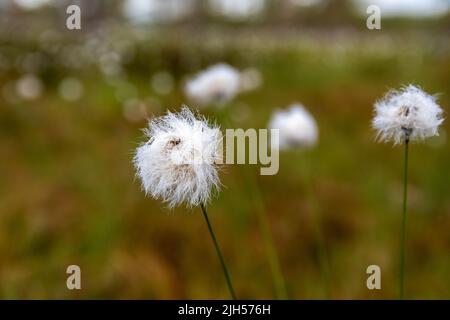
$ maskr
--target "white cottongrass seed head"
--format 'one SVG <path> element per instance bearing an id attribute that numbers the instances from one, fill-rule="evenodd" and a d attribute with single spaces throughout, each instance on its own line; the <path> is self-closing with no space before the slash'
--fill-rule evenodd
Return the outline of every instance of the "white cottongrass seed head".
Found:
<path id="1" fill-rule="evenodd" d="M 238 94 L 240 87 L 240 72 L 227 64 L 221 63 L 212 66 L 201 72 L 187 82 L 185 86 L 185 92 L 188 98 L 199 106 L 207 106 L 213 104 L 220 106 L 230 101 Z"/>
<path id="2" fill-rule="evenodd" d="M 393 90 L 388 92 L 384 98 L 376 102 L 374 106 L 375 112 L 375 116 L 372 122 L 373 128 L 377 130 L 377 138 L 381 141 L 385 142 L 392 141 L 395 145 L 409 140 L 414 141 L 419 140 L 438 135 L 438 127 L 443 123 L 443 111 L 436 102 L 436 97 L 428 94 L 415 85 L 409 85 L 399 90 Z"/>
<path id="3" fill-rule="evenodd" d="M 299 148 L 305 148 L 312 147 L 317 144 L 318 138 L 318 127 L 316 122 L 312 115 L 305 109 L 303 105 L 297 103 L 292 105 L 286 110 L 278 110 L 274 112 L 269 123 L 269 129 L 279 129 L 279 139 L 275 139 L 272 136 L 271 143 L 272 148 L 281 150 Z"/>
<path id="4" fill-rule="evenodd" d="M 134 165 L 141 180 L 144 191 L 149 195 L 168 203 L 170 208 L 184 203 L 188 206 L 194 206 L 207 203 L 215 190 L 219 190 L 220 184 L 218 168 L 222 155 L 221 145 L 222 135 L 219 128 L 209 124 L 206 119 L 193 113 L 188 107 L 184 106 L 179 113 L 167 112 L 164 116 L 153 118 L 149 123 L 149 128 L 144 132 L 150 140 L 138 147 L 134 159 Z"/>

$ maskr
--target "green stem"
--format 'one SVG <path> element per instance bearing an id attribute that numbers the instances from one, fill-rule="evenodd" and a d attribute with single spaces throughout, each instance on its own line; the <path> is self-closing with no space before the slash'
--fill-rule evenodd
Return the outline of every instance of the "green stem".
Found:
<path id="1" fill-rule="evenodd" d="M 225 276 L 228 288 L 230 292 L 232 299 L 236 300 L 236 297 L 234 289 L 231 280 L 231 278 L 226 265 L 222 254 L 217 240 L 215 234 L 213 230 L 210 222 L 208 216 L 205 206 L 202 203 L 201 206 L 202 212 L 208 227 L 208 229 L 212 239 L 218 256 Z"/>
<path id="2" fill-rule="evenodd" d="M 400 275 L 399 294 L 400 300 L 404 299 L 404 294 L 405 262 L 405 258 L 406 252 L 405 254 L 406 230 L 407 208 L 407 196 L 408 174 L 408 152 L 409 140 L 407 139 L 405 140 L 404 157 L 404 168 L 403 191 L 403 215 L 402 219 L 401 242 L 401 248 L 400 271 Z"/>
<path id="3" fill-rule="evenodd" d="M 258 216 L 264 241 L 267 256 L 274 284 L 276 297 L 279 299 L 288 300 L 288 293 L 286 283 L 282 271 L 279 256 L 276 248 L 271 229 L 269 220 L 267 215 L 267 211 L 264 204 L 264 198 L 259 187 L 256 182 L 254 176 L 249 177 L 248 170 L 244 170 L 245 181 L 246 181 L 248 187 L 250 196 L 254 196 L 253 200 Z M 230 116 L 231 105 L 221 109 L 226 111 L 224 112 L 220 112 L 218 117 L 220 118 L 225 126 L 232 127 L 232 123 Z"/>
<path id="4" fill-rule="evenodd" d="M 329 268 L 329 264 L 328 253 L 327 253 L 325 237 L 323 233 L 322 222 L 321 218 L 314 200 L 310 200 L 311 207 L 313 212 L 312 212 L 314 223 L 315 235 L 317 244 L 319 264 L 323 278 L 323 283 L 324 291 L 326 299 L 331 299 L 332 296 L 330 282 L 331 284 L 331 277 Z"/>
<path id="5" fill-rule="evenodd" d="M 326 245 L 325 237 L 323 231 L 322 225 L 322 221 L 320 213 L 314 192 L 313 183 L 311 177 L 309 173 L 309 168 L 304 168 L 303 176 L 305 180 L 306 193 L 310 207 L 313 223 L 313 227 L 316 241 L 317 245 L 319 265 L 322 274 L 323 280 L 323 286 L 326 299 L 331 299 L 331 277 L 329 265 L 329 260 Z M 304 158 L 302 161 L 306 161 Z"/>
<path id="6" fill-rule="evenodd" d="M 275 245 L 271 230 L 270 225 L 266 211 L 262 208 L 257 209 L 259 219 L 260 219 L 261 228 L 264 240 L 268 258 L 272 274 L 277 298 L 285 300 L 288 299 L 287 289 L 283 274 L 282 272 L 278 254 Z"/>
<path id="7" fill-rule="evenodd" d="M 286 283 L 283 275 L 279 256 L 276 247 L 267 213 L 264 202 L 264 198 L 259 187 L 256 182 L 254 176 L 250 177 L 246 170 L 244 174 L 246 178 L 248 189 L 250 194 L 253 198 L 253 202 L 256 207 L 256 210 L 258 217 L 265 246 L 267 258 L 269 263 L 270 268 L 275 289 L 275 292 L 277 299 L 287 300 L 289 297 Z"/>

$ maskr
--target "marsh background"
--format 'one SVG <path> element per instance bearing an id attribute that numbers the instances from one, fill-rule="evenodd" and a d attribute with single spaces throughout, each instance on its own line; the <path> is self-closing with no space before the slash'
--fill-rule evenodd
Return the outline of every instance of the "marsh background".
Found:
<path id="1" fill-rule="evenodd" d="M 222 110 L 204 109 L 200 111 L 223 126 L 226 117 L 233 128 L 265 128 L 273 110 L 301 101 L 317 120 L 320 132 L 319 146 L 309 151 L 281 152 L 279 173 L 274 176 L 259 176 L 259 166 L 227 166 L 222 173 L 223 188 L 209 207 L 210 214 L 240 298 L 274 298 L 274 289 L 256 210 L 267 212 L 291 298 L 324 299 L 310 199 L 306 196 L 308 178 L 312 183 L 330 258 L 332 298 L 348 299 L 357 298 L 382 299 L 397 297 L 397 286 L 402 183 L 402 148 L 377 143 L 370 125 L 373 103 L 388 89 L 415 82 L 430 93 L 440 93 L 439 101 L 447 114 L 450 103 L 450 18 L 448 10 L 436 17 L 382 18 L 382 30 L 367 30 L 365 11 L 357 10 L 353 1 L 266 1 L 265 9 L 240 19 L 211 12 L 203 1 L 190 1 L 188 7 L 173 10 L 123 16 L 123 1 L 0 1 L 0 298 L 56 299 L 125 298 L 154 299 L 181 298 L 228 298 L 225 282 L 199 209 L 178 208 L 173 211 L 142 193 L 131 162 L 134 150 L 144 139 L 142 132 L 148 117 L 173 110 L 188 102 L 182 91 L 184 80 L 211 64 L 224 61 L 241 70 L 251 68 L 261 73 L 262 85 L 240 95 Z M 408 298 L 450 298 L 450 180 L 449 121 L 445 121 L 438 137 L 410 147 L 410 170 L 406 290 Z M 65 7 L 73 3 L 81 5 L 82 30 L 68 31 L 65 26 Z M 77 263 L 82 269 L 82 291 L 66 289 L 66 266 Z M 375 263 L 382 269 L 382 290 L 369 291 L 366 287 L 366 268 Z M 182 1 L 172 1 L 177 9 Z"/>

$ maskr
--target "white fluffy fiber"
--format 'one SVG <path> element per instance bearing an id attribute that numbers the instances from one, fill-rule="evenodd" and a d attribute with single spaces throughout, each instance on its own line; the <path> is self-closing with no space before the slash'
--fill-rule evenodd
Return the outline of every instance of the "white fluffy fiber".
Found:
<path id="1" fill-rule="evenodd" d="M 238 93 L 240 89 L 240 72 L 227 64 L 220 63 L 212 66 L 202 72 L 201 72 L 187 82 L 185 88 L 185 92 L 189 99 L 200 106 L 206 106 L 212 104 L 221 105 L 232 100 Z"/>
<path id="2" fill-rule="evenodd" d="M 314 146 L 317 142 L 318 138 L 318 128 L 315 120 L 311 114 L 299 103 L 291 105 L 287 110 L 279 110 L 275 111 L 269 123 L 269 129 L 279 129 L 279 140 L 275 140 L 272 136 L 272 143 L 271 141 L 272 148 L 283 150 L 284 149 L 288 149 Z"/>
<path id="3" fill-rule="evenodd" d="M 419 88 L 413 85 L 409 85 L 396 92 L 395 90 L 388 92 L 384 98 L 375 104 L 375 116 L 372 123 L 377 132 L 377 137 L 383 142 L 392 141 L 395 145 L 407 140 L 421 140 L 433 136 L 438 135 L 438 128 L 443 121 L 442 115 L 443 111 L 436 102 L 436 98 L 428 94 Z"/>
<path id="4" fill-rule="evenodd" d="M 214 189 L 218 191 L 220 184 L 217 163 L 222 153 L 219 147 L 222 136 L 218 127 L 210 126 L 205 118 L 197 116 L 187 107 L 183 107 L 180 113 L 167 112 L 164 116 L 150 120 L 149 127 L 145 132 L 149 139 L 146 143 L 138 147 L 134 159 L 134 164 L 145 192 L 155 198 L 163 200 L 171 207 L 184 203 L 190 206 L 208 203 Z"/>

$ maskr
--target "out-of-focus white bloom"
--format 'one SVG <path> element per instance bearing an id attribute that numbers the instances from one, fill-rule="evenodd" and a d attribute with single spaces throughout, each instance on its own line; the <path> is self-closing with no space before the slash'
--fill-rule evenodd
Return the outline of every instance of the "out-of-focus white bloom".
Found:
<path id="1" fill-rule="evenodd" d="M 255 16 L 259 14 L 264 10 L 265 4 L 265 0 L 209 0 L 210 7 L 213 12 L 227 17 L 234 20 L 240 20 Z"/>
<path id="2" fill-rule="evenodd" d="M 226 64 L 219 64 L 212 66 L 200 73 L 192 79 L 188 81 L 185 87 L 185 92 L 189 99 L 190 99 L 195 103 L 201 106 L 205 106 L 211 104 L 221 105 L 233 99 L 239 91 L 240 85 L 240 72 Z"/>
<path id="3" fill-rule="evenodd" d="M 446 0 L 429 0 L 425 1 L 421 0 L 398 0 L 394 1 L 390 0 L 353 0 L 353 2 L 356 7 L 360 11 L 361 15 L 367 16 L 366 10 L 369 5 L 375 5 L 379 7 L 383 17 L 389 18 L 390 17 L 399 17 L 422 18 L 428 18 L 444 16 L 450 11 L 450 3 Z"/>
<path id="4" fill-rule="evenodd" d="M 22 98 L 26 100 L 33 100 L 38 98 L 42 95 L 43 87 L 42 81 L 36 76 L 31 74 L 27 74 L 22 77 L 17 81 L 16 86 L 16 91 L 18 95 Z"/>
<path id="5" fill-rule="evenodd" d="M 279 140 L 274 139 L 272 138 L 271 144 L 273 148 L 282 150 L 283 149 L 288 149 L 300 147 L 312 147 L 317 143 L 318 137 L 318 128 L 315 120 L 311 114 L 300 104 L 293 104 L 286 110 L 279 110 L 275 111 L 269 123 L 269 129 L 279 129 Z"/>
<path id="6" fill-rule="evenodd" d="M 84 89 L 83 85 L 81 81 L 75 78 L 64 78 L 60 83 L 58 89 L 60 95 L 64 100 L 69 101 L 75 101 L 81 98 L 82 94 L 83 96 Z"/>
<path id="7" fill-rule="evenodd" d="M 186 16 L 187 15 L 192 12 L 193 4 L 193 0 L 125 0 L 123 7 L 123 12 L 128 19 L 135 23 L 150 23 L 171 22 Z"/>
<path id="8" fill-rule="evenodd" d="M 14 0 L 14 3 L 20 7 L 26 10 L 32 10 L 37 9 L 41 7 L 50 3 L 52 1 L 48 0 Z"/>
<path id="9" fill-rule="evenodd" d="M 241 72 L 240 81 L 240 87 L 241 91 L 250 91 L 256 89 L 262 85 L 263 79 L 262 81 L 262 76 L 259 70 L 252 68 L 248 68 L 250 69 L 246 69 Z"/>
<path id="10" fill-rule="evenodd" d="M 317 6 L 323 4 L 324 1 L 322 0 L 289 0 L 289 3 L 295 6 L 306 7 L 310 7 Z"/>
<path id="11" fill-rule="evenodd" d="M 395 145 L 407 140 L 421 140 L 433 136 L 438 135 L 438 127 L 443 121 L 442 114 L 443 112 L 436 102 L 436 98 L 426 93 L 416 86 L 410 85 L 398 91 L 391 91 L 387 93 L 383 99 L 375 103 L 375 116 L 372 123 L 377 132 L 378 140 L 385 141 L 393 141 Z"/>
<path id="12" fill-rule="evenodd" d="M 189 108 L 183 107 L 180 113 L 173 113 L 169 112 L 165 115 L 151 120 L 146 135 L 150 138 L 147 142 L 138 148 L 133 161 L 146 193 L 157 199 L 161 199 L 172 207 L 184 203 L 190 206 L 208 203 L 213 190 L 218 190 L 220 183 L 217 164 L 222 154 L 220 147 L 222 136 L 218 127 L 210 126 L 205 118 L 196 116 Z"/>

